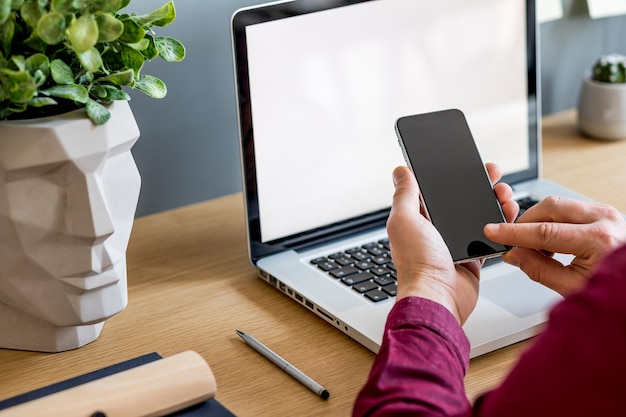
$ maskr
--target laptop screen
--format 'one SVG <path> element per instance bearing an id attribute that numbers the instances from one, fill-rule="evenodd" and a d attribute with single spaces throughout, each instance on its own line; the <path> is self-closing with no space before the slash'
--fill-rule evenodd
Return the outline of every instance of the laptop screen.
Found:
<path id="1" fill-rule="evenodd" d="M 498 162 L 510 182 L 537 177 L 537 116 L 534 3 L 523 0 L 437 0 L 309 1 L 305 0 L 267 5 L 239 11 L 232 17 L 246 196 L 251 237 L 262 244 L 275 242 L 389 209 L 393 191 L 391 173 L 394 167 L 405 164 L 394 131 L 394 123 L 401 116 L 453 108 L 464 112 L 484 160 Z"/>

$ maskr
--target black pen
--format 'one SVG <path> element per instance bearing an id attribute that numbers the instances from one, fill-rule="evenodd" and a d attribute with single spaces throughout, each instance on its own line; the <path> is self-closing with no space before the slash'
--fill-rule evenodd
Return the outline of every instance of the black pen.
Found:
<path id="1" fill-rule="evenodd" d="M 298 381 L 325 400 L 330 396 L 329 392 L 320 385 L 297 368 L 292 365 L 253 337 L 238 330 L 235 332 L 243 339 L 245 343 L 274 364 Z"/>

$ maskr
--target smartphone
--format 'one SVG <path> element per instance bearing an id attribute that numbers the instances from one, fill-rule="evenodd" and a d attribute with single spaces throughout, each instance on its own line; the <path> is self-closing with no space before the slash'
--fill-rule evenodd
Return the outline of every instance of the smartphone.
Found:
<path id="1" fill-rule="evenodd" d="M 426 215 L 439 231 L 448 247 L 455 263 L 460 263 L 498 256 L 511 248 L 489 240 L 483 233 L 484 224 L 505 221 L 503 213 L 465 117 L 457 108 L 429 113 L 402 117 L 396 121 L 395 129 L 407 164 L 412 169 L 420 188 L 420 196 Z"/>

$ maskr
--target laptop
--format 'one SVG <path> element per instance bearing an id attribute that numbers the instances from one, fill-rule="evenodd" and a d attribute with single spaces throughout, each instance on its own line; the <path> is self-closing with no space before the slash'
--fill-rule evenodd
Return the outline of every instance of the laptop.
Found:
<path id="1" fill-rule="evenodd" d="M 534 0 L 437 0 L 297 0 L 270 3 L 238 10 L 231 20 L 244 196 L 250 259 L 262 279 L 331 325 L 374 352 L 379 350 L 386 318 L 395 300 L 395 269 L 389 255 L 385 225 L 393 195 L 392 170 L 405 162 L 393 130 L 397 117 L 452 108 L 464 111 L 484 161 L 498 162 L 504 173 L 504 179 L 524 202 L 537 201 L 551 194 L 586 199 L 565 188 L 540 178 L 540 98 L 537 29 Z M 549 310 L 562 297 L 528 278 L 519 270 L 499 261 L 483 268 L 478 306 L 464 326 L 474 357 L 530 337 L 540 331 Z"/>

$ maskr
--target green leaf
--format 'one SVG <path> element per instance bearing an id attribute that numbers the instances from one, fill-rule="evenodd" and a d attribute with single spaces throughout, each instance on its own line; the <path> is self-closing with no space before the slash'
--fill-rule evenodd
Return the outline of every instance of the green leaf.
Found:
<path id="1" fill-rule="evenodd" d="M 27 71 L 16 71 L 5 68 L 3 69 L 0 68 L 0 100 L 8 100 L 12 103 L 17 104 L 21 104 L 28 103 L 34 96 L 36 92 L 36 83 L 32 76 Z"/>
<path id="2" fill-rule="evenodd" d="M 71 68 L 60 59 L 55 59 L 50 63 L 51 74 L 54 81 L 58 84 L 74 84 L 74 76 Z"/>
<path id="3" fill-rule="evenodd" d="M 101 56 L 99 52 L 96 48 L 93 47 L 81 53 L 76 52 L 81 64 L 85 69 L 89 71 L 94 72 L 98 71 L 102 65 L 102 60 Z"/>
<path id="4" fill-rule="evenodd" d="M 134 79 L 134 71 L 131 69 L 129 69 L 124 71 L 115 73 L 98 79 L 98 83 L 105 82 L 120 86 L 127 85 L 131 85 Z"/>
<path id="5" fill-rule="evenodd" d="M 122 49 L 122 59 L 125 67 L 133 70 L 135 77 L 138 77 L 141 69 L 143 67 L 145 60 L 143 54 L 129 47 L 124 46 Z"/>
<path id="6" fill-rule="evenodd" d="M 159 55 L 159 53 L 155 45 L 154 38 L 154 36 L 147 34 L 145 38 L 145 39 L 149 41 L 148 46 L 144 49 L 141 50 L 142 53 L 146 58 L 149 61 L 155 58 Z"/>
<path id="7" fill-rule="evenodd" d="M 55 105 L 59 103 L 55 100 L 49 97 L 35 97 L 27 104 L 30 106 L 38 108 L 50 105 Z"/>
<path id="8" fill-rule="evenodd" d="M 129 17 L 128 18 L 122 19 L 122 21 L 124 28 L 122 35 L 118 38 L 121 42 L 130 44 L 139 42 L 143 39 L 145 35 L 145 31 L 133 18 Z"/>
<path id="9" fill-rule="evenodd" d="M 42 16 L 37 23 L 37 33 L 40 39 L 49 45 L 54 45 L 59 43 L 64 40 L 66 24 L 64 17 L 61 13 L 51 12 Z"/>
<path id="10" fill-rule="evenodd" d="M 140 25 L 149 26 L 154 25 L 158 26 L 163 27 L 168 25 L 174 21 L 176 17 L 176 12 L 173 1 L 171 1 L 156 10 L 148 14 L 136 17 L 137 21 Z"/>
<path id="11" fill-rule="evenodd" d="M 110 119 L 111 115 L 107 108 L 93 100 L 89 99 L 86 104 L 86 110 L 89 117 L 95 125 L 101 125 L 105 123 Z"/>
<path id="12" fill-rule="evenodd" d="M 107 94 L 106 89 L 102 88 L 104 87 L 100 85 L 93 85 L 89 90 L 89 94 L 91 97 L 95 97 L 98 99 L 102 99 L 107 97 Z"/>
<path id="13" fill-rule="evenodd" d="M 184 45 L 176 39 L 169 37 L 160 36 L 154 38 L 155 45 L 161 58 L 168 62 L 178 62 L 183 60 L 185 56 L 186 52 Z"/>
<path id="14" fill-rule="evenodd" d="M 11 0 L 0 0 L 0 25 L 4 24 L 8 19 L 11 12 Z"/>
<path id="15" fill-rule="evenodd" d="M 129 44 L 124 44 L 127 46 L 137 51 L 141 52 L 150 46 L 150 40 L 144 37 L 142 40 L 137 43 Z"/>
<path id="16" fill-rule="evenodd" d="M 167 93 L 167 89 L 165 84 L 159 79 L 153 76 L 147 75 L 143 75 L 135 80 L 135 84 L 133 88 L 137 89 L 150 97 L 159 99 L 165 97 Z"/>
<path id="17" fill-rule="evenodd" d="M 37 53 L 33 55 L 26 59 L 25 63 L 25 67 L 28 72 L 33 76 L 37 70 L 41 71 L 43 75 L 47 77 L 50 73 L 50 64 L 49 60 L 47 56 L 41 53 Z"/>
<path id="18" fill-rule="evenodd" d="M 3 53 L 8 56 L 11 52 L 12 46 L 15 30 L 15 24 L 13 19 L 8 19 L 4 24 L 0 25 L 0 53 Z"/>
<path id="19" fill-rule="evenodd" d="M 24 0 L 12 0 L 11 3 L 11 9 L 12 11 L 16 11 L 20 9 L 24 2 Z"/>
<path id="20" fill-rule="evenodd" d="M 81 72 L 76 83 L 79 84 L 83 85 L 90 84 L 93 82 L 94 78 L 94 74 L 89 71 L 85 71 L 87 72 Z"/>
<path id="21" fill-rule="evenodd" d="M 40 6 L 36 0 L 26 0 L 20 8 L 20 14 L 29 27 L 36 28 L 38 23 L 41 18 L 45 13 L 45 10 Z"/>
<path id="22" fill-rule="evenodd" d="M 37 88 L 41 87 L 47 80 L 47 76 L 40 70 L 38 68 L 32 75 L 35 81 Z"/>
<path id="23" fill-rule="evenodd" d="M 92 15 L 85 14 L 76 20 L 72 21 L 68 30 L 68 36 L 71 44 L 76 53 L 80 53 L 84 52 L 95 46 L 99 37 L 98 25 Z"/>
<path id="24" fill-rule="evenodd" d="M 25 58 L 21 55 L 15 55 L 11 57 L 10 62 L 14 65 L 17 70 L 22 71 L 26 71 L 26 62 Z"/>
<path id="25" fill-rule="evenodd" d="M 86 103 L 89 99 L 88 93 L 87 89 L 83 86 L 79 85 L 57 85 L 41 91 L 41 93 L 50 96 L 68 99 L 81 103 Z"/>
<path id="26" fill-rule="evenodd" d="M 89 2 L 90 12 L 94 14 L 101 13 L 109 13 L 114 12 L 120 9 L 122 5 L 122 0 L 93 0 Z"/>
<path id="27" fill-rule="evenodd" d="M 118 44 L 118 49 L 117 51 L 112 48 L 106 49 L 102 54 L 103 65 L 105 72 L 115 72 L 126 69 L 125 68 L 119 49 L 120 49 Z"/>
<path id="28" fill-rule="evenodd" d="M 24 41 L 24 44 L 30 48 L 34 50 L 43 52 L 47 49 L 48 45 L 37 36 L 37 32 L 33 30 L 30 37 Z"/>
<path id="29" fill-rule="evenodd" d="M 75 11 L 75 9 L 74 0 L 52 0 L 51 9 L 55 11 L 64 15 L 69 14 Z"/>
<path id="30" fill-rule="evenodd" d="M 124 91 L 120 88 L 115 86 L 105 84 L 100 86 L 101 87 L 106 91 L 106 97 L 110 100 L 121 100 L 128 101 L 131 99 L 129 95 Z"/>
<path id="31" fill-rule="evenodd" d="M 124 29 L 124 25 L 111 14 L 99 14 L 96 18 L 96 22 L 98 26 L 99 35 L 98 42 L 111 42 L 117 39 L 122 33 Z"/>

